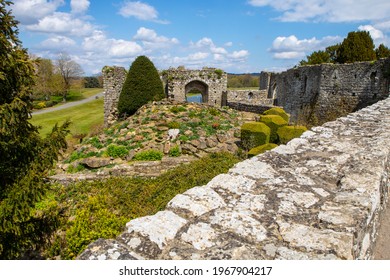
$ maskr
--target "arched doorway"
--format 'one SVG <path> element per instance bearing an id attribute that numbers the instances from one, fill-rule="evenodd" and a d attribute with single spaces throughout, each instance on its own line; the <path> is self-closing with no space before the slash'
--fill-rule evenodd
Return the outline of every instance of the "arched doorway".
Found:
<path id="1" fill-rule="evenodd" d="M 197 102 L 197 100 L 201 102 L 202 103 L 208 103 L 208 85 L 201 81 L 195 80 L 190 82 L 185 86 L 185 90 L 186 98 L 187 102 Z M 200 97 L 199 95 L 201 95 L 201 99 Z M 198 96 L 198 98 L 195 97 Z"/>

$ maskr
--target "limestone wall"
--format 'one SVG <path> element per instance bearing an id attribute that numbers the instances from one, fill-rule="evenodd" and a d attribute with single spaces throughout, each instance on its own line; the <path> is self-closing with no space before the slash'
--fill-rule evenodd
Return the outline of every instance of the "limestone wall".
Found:
<path id="1" fill-rule="evenodd" d="M 302 67 L 291 69 L 281 73 L 262 73 L 260 80 L 261 87 L 268 89 L 268 98 L 273 98 L 275 105 L 281 106 L 290 114 L 293 121 L 308 121 L 315 124 L 320 124 L 352 112 L 381 100 L 389 96 L 390 64 L 390 59 L 383 59 L 375 62 L 362 62 L 350 64 L 326 64 Z"/>
<path id="2" fill-rule="evenodd" d="M 118 116 L 117 113 L 117 107 L 120 94 L 127 75 L 125 68 L 121 67 L 117 67 L 113 66 L 114 67 L 105 66 L 102 71 L 103 77 L 103 85 L 105 94 L 104 97 L 104 122 L 105 128 L 116 122 Z"/>
<path id="3" fill-rule="evenodd" d="M 196 89 L 202 92 L 203 102 L 213 106 L 221 106 L 222 100 L 222 95 L 227 89 L 227 75 L 223 70 L 212 68 L 204 68 L 200 70 L 189 70 L 182 67 L 171 68 L 165 72 L 166 91 L 168 98 L 180 102 L 186 102 L 186 94 L 192 89 Z"/>
<path id="4" fill-rule="evenodd" d="M 390 144 L 390 97 L 369 107 L 306 132 L 301 137 L 263 154 L 237 164 L 226 174 L 220 174 L 206 185 L 196 187 L 178 195 L 168 203 L 166 210 L 153 215 L 129 221 L 124 232 L 114 240 L 100 239 L 93 243 L 80 255 L 78 259 L 370 259 L 377 232 L 379 217 L 385 206 L 389 195 Z"/>

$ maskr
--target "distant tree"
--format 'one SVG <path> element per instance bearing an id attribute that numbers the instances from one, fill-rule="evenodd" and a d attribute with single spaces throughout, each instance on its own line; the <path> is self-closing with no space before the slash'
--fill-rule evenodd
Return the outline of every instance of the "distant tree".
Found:
<path id="1" fill-rule="evenodd" d="M 375 48 L 373 41 L 368 31 L 358 31 L 356 32 L 350 32 L 347 37 L 343 41 L 340 46 L 337 57 L 337 62 L 342 63 L 351 63 L 361 61 L 371 61 L 376 59 Z"/>
<path id="2" fill-rule="evenodd" d="M 250 74 L 228 74 L 228 85 L 227 83 L 228 88 L 232 88 L 251 87 L 259 87 L 259 77 L 258 75 Z"/>
<path id="3" fill-rule="evenodd" d="M 319 50 L 321 51 L 316 51 L 311 54 L 312 55 L 307 56 L 307 60 L 302 60 L 300 63 L 301 66 L 306 65 L 313 65 L 325 63 L 329 63 L 331 62 L 329 53 L 325 51 L 323 51 Z"/>
<path id="4" fill-rule="evenodd" d="M 84 73 L 80 65 L 71 59 L 69 55 L 65 53 L 61 53 L 58 58 L 56 64 L 57 69 L 58 73 L 62 76 L 64 83 L 64 90 L 63 95 L 64 101 L 65 101 L 70 88 L 72 79 L 80 78 Z"/>
<path id="5" fill-rule="evenodd" d="M 383 44 L 380 44 L 378 48 L 377 48 L 375 52 L 376 52 L 376 55 L 377 59 L 385 58 L 390 57 L 390 49 Z"/>
<path id="6" fill-rule="evenodd" d="M 337 45 L 333 45 L 326 48 L 325 51 L 329 54 L 330 62 L 332 63 L 336 63 L 338 58 L 339 49 L 341 44 L 335 44 Z"/>
<path id="7" fill-rule="evenodd" d="M 66 147 L 65 137 L 67 133 L 68 121 L 61 127 L 54 126 L 51 134 L 44 139 L 39 136 L 38 129 L 29 122 L 31 116 L 32 104 L 30 97 L 34 80 L 35 70 L 33 64 L 18 38 L 17 22 L 14 18 L 8 6 L 12 4 L 8 1 L 0 0 L 0 147 L 0 259 L 18 259 L 27 248 L 35 249 L 34 244 L 48 237 L 47 233 L 53 228 L 49 217 L 44 217 L 35 210 L 35 206 L 45 193 L 44 177 L 57 159 L 60 149 Z"/>
<path id="8" fill-rule="evenodd" d="M 132 64 L 129 70 L 118 101 L 118 110 L 119 116 L 127 115 L 133 115 L 140 107 L 153 100 L 160 100 L 165 97 L 163 85 L 158 72 L 153 63 L 145 56 L 139 56 Z"/>
<path id="9" fill-rule="evenodd" d="M 85 77 L 84 80 L 84 87 L 87 88 L 98 88 L 100 87 L 100 83 L 99 82 L 98 77 L 92 76 L 90 77 Z"/>

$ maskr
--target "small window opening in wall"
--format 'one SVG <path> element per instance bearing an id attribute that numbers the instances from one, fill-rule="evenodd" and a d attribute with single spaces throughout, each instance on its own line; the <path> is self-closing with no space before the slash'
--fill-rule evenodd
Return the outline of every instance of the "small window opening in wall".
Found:
<path id="1" fill-rule="evenodd" d="M 353 97 L 357 95 L 356 94 L 354 91 L 352 94 Z"/>
<path id="2" fill-rule="evenodd" d="M 249 100 L 252 100 L 253 98 L 253 92 L 249 92 L 248 97 Z"/>
<path id="3" fill-rule="evenodd" d="M 357 74 L 354 75 L 355 79 L 357 78 Z"/>

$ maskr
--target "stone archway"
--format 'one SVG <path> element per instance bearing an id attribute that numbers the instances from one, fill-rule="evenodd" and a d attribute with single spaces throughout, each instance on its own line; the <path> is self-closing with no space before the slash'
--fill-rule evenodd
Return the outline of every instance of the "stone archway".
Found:
<path id="1" fill-rule="evenodd" d="M 187 99 L 187 95 L 189 92 L 196 91 L 201 93 L 202 97 L 202 103 L 208 103 L 209 97 L 209 86 L 205 83 L 201 81 L 197 80 L 194 80 L 185 85 L 185 89 L 186 101 Z"/>

